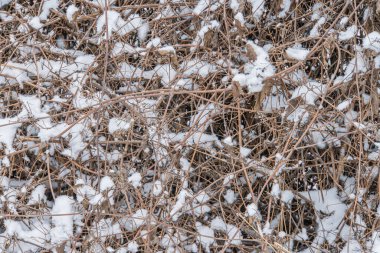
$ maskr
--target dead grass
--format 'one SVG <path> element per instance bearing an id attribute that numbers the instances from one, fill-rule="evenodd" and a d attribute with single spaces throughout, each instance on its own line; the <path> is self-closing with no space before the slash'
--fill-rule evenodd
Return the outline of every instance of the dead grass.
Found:
<path id="1" fill-rule="evenodd" d="M 71 61 L 73 57 L 52 52 L 50 46 L 56 46 L 60 37 L 66 47 L 95 55 L 97 64 L 89 68 L 90 79 L 83 85 L 86 96 L 99 92 L 110 97 L 97 107 L 78 109 L 72 104 L 69 79 L 55 77 L 47 87 L 38 75 L 23 84 L 1 85 L 0 90 L 1 105 L 0 118 L 16 116 L 23 107 L 16 94 L 37 95 L 46 105 L 55 95 L 68 100 L 49 112 L 54 122 L 65 122 L 74 126 L 79 120 L 90 119 L 97 123 L 91 126 L 92 136 L 86 142 L 88 151 L 91 147 L 102 147 L 106 152 L 119 151 L 123 156 L 115 163 L 101 160 L 96 152 L 91 154 L 86 161 L 71 159 L 60 152 L 69 145 L 61 134 L 47 143 L 41 142 L 35 134 L 31 134 L 36 119 L 26 119 L 18 130 L 14 143 L 15 152 L 6 155 L 1 148 L 0 158 L 8 157 L 11 166 L 1 168 L 1 174 L 14 180 L 26 181 L 26 192 L 18 192 L 16 207 L 18 214 L 14 214 L 3 203 L 2 218 L 19 220 L 26 218 L 49 216 L 47 203 L 36 206 L 26 205 L 30 191 L 37 185 L 46 184 L 48 202 L 60 195 L 76 196 L 75 180 L 82 175 L 91 176 L 94 180 L 108 174 L 115 182 L 115 206 L 106 202 L 97 206 L 77 203 L 77 211 L 83 215 L 83 231 L 72 238 L 72 250 L 83 252 L 96 252 L 91 247 L 98 244 L 105 250 L 108 246 L 116 249 L 135 239 L 139 244 L 141 252 L 157 252 L 163 249 L 159 242 L 168 231 L 187 234 L 188 238 L 185 244 L 179 243 L 178 248 L 197 241 L 195 224 L 198 220 L 206 224 L 212 217 L 219 216 L 226 222 L 240 228 L 244 238 L 241 245 L 224 244 L 227 239 L 226 233 L 216 232 L 217 242 L 211 249 L 214 253 L 229 250 L 235 252 L 290 252 L 287 247 L 296 234 L 306 228 L 308 240 L 302 242 L 294 241 L 294 252 L 309 248 L 316 235 L 316 223 L 321 214 L 315 210 L 312 203 L 300 195 L 300 191 L 336 188 L 342 192 L 344 188 L 344 178 L 350 177 L 356 180 L 355 189 L 362 189 L 363 194 L 347 201 L 349 207 L 343 222 L 357 231 L 361 225 L 356 224 L 353 217 L 360 214 L 366 226 L 358 241 L 365 247 L 373 231 L 378 230 L 377 206 L 379 193 L 377 176 L 378 160 L 369 160 L 367 151 L 373 149 L 378 139 L 378 70 L 372 66 L 367 72 L 355 76 L 352 81 L 334 86 L 331 77 L 344 74 L 344 65 L 352 59 L 354 45 L 360 44 L 364 35 L 380 28 L 374 1 L 318 1 L 324 3 L 323 13 L 328 17 L 320 32 L 320 36 L 312 38 L 306 36 L 315 22 L 310 20 L 314 1 L 292 1 L 291 14 L 282 19 L 272 19 L 280 10 L 281 1 L 265 2 L 267 11 L 259 22 L 249 18 L 250 6 L 246 3 L 241 5 L 241 11 L 254 26 L 250 28 L 237 25 L 232 12 L 227 3 L 214 12 L 200 15 L 180 14 L 180 7 L 195 7 L 195 1 L 159 4 L 155 1 L 114 1 L 118 11 L 129 10 L 148 20 L 151 29 L 147 38 L 159 37 L 166 45 L 173 45 L 177 53 L 161 55 L 156 48 L 147 49 L 145 55 L 120 54 L 112 58 L 110 53 L 116 42 L 127 42 L 134 46 L 144 47 L 147 42 L 139 42 L 135 31 L 121 37 L 116 34 L 99 45 L 90 42 L 96 31 L 96 21 L 102 12 L 101 8 L 85 0 L 75 1 L 62 0 L 59 11 L 53 11 L 40 32 L 33 29 L 28 33 L 21 33 L 16 29 L 22 24 L 26 25 L 23 14 L 37 15 L 41 6 L 40 1 L 16 1 L 25 8 L 18 12 L 14 2 L 0 10 L 12 14 L 13 20 L 0 22 L 0 63 L 2 67 L 16 59 L 20 62 L 41 59 Z M 196 131 L 186 124 L 201 104 L 213 103 L 220 111 L 206 131 L 221 139 L 231 135 L 238 143 L 233 147 L 205 149 L 197 145 L 185 145 L 179 149 L 174 144 L 164 147 L 167 152 L 167 163 L 161 165 L 151 157 L 160 144 L 153 143 L 149 136 L 149 119 L 127 101 L 136 98 L 158 99 L 156 129 L 160 130 L 169 129 L 172 133 Z M 169 63 L 176 68 L 182 63 L 196 58 L 215 64 L 218 60 L 230 61 L 229 66 L 205 77 L 194 75 L 191 80 L 199 86 L 196 90 L 174 90 L 164 87 L 158 78 L 115 78 L 120 63 L 125 62 L 149 71 L 159 64 Z M 268 113 L 263 110 L 262 103 L 274 85 L 289 100 L 291 96 L 290 91 L 305 81 L 294 83 L 290 75 L 297 69 L 305 70 L 308 77 L 328 86 L 327 91 L 317 102 L 316 106 L 305 106 L 311 117 L 307 124 L 300 126 L 283 119 L 304 101 L 289 101 L 290 107 Z M 251 94 L 239 87 L 231 89 L 232 66 L 242 68 L 244 58 L 250 57 L 245 47 L 247 39 L 254 41 L 261 46 L 270 42 L 274 46 L 269 50 L 270 60 L 277 70 L 276 75 L 267 81 L 266 88 L 262 93 Z M 343 125 L 344 113 L 336 109 L 339 102 L 352 97 L 351 109 L 358 113 L 358 122 L 365 122 L 371 126 L 363 130 L 353 127 L 346 133 L 339 136 L 342 145 L 338 147 L 329 144 L 323 149 L 318 148 L 311 136 L 315 123 L 327 126 L 332 122 Z M 122 234 L 102 240 L 101 236 L 89 237 L 90 228 L 102 219 L 111 218 L 115 224 L 142 207 L 156 217 L 156 224 L 144 227 L 149 237 L 143 239 L 140 229 L 133 232 L 123 230 Z M 181 215 L 177 222 L 169 219 L 167 207 L 174 204 L 183 185 L 184 176 L 192 189 L 201 189 L 212 192 L 211 211 L 199 217 L 189 214 Z M 142 184 L 151 183 L 165 174 L 166 179 L 164 187 L 166 204 L 161 203 L 162 195 L 143 194 L 142 188 L 133 188 L 126 178 L 133 169 L 143 175 Z M 339 42 L 330 31 L 344 15 L 360 29 L 360 34 L 347 42 Z M 191 43 L 203 20 L 219 20 L 221 29 L 208 32 L 203 45 L 192 51 Z M 134 118 L 134 127 L 127 132 L 116 136 L 108 133 L 107 122 L 110 117 Z M 285 49 L 296 43 L 312 50 L 304 62 L 285 58 Z M 278 182 L 282 190 L 291 190 L 296 197 L 288 206 L 271 195 L 271 189 L 274 181 Z M 247 194 L 253 194 L 263 218 L 259 221 L 243 216 L 248 204 Z M 72 23 L 66 19 L 65 10 L 73 2 L 80 8 L 80 13 Z M 279 220 L 271 235 L 263 235 L 261 228 L 277 216 Z M 189 161 L 193 170 L 183 176 L 178 173 L 182 156 Z M 338 252 L 345 246 L 337 233 L 335 246 L 325 245 L 324 252 Z M 21 54 L 21 49 L 31 37 L 36 42 L 31 47 L 39 50 L 35 53 Z M 170 5 L 176 14 L 158 21 L 153 19 Z M 232 204 L 227 204 L 223 196 L 229 188 L 237 194 L 237 200 Z M 239 147 L 252 149 L 248 160 L 259 161 L 260 165 L 241 158 Z M 366 21 L 362 22 L 363 12 L 370 6 L 375 13 Z M 228 188 L 221 182 L 232 173 L 235 177 Z M 291 169 L 277 175 L 282 164 Z M 285 159 L 276 164 L 276 154 L 282 154 Z M 370 103 L 364 103 L 362 94 L 370 95 Z M 286 237 L 278 236 L 284 230 Z M 52 155 L 45 156 L 49 149 Z M 369 59 L 374 57 L 366 52 Z"/>

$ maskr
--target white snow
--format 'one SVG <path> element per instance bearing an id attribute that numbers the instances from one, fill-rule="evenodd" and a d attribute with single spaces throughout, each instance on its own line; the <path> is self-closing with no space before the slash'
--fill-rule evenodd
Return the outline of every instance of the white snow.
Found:
<path id="1" fill-rule="evenodd" d="M 67 148 L 62 151 L 63 155 L 77 159 L 79 155 L 87 145 L 86 144 L 83 140 L 83 134 L 86 130 L 86 124 L 84 123 L 78 122 L 78 123 L 71 127 L 69 131 L 64 134 L 64 137 L 69 137 L 70 134 L 71 138 L 69 140 L 69 144 L 70 148 Z"/>
<path id="2" fill-rule="evenodd" d="M 279 198 L 280 194 L 281 194 L 281 190 L 279 185 L 278 183 L 274 183 L 271 190 L 271 195 L 274 197 Z"/>
<path id="3" fill-rule="evenodd" d="M 188 190 L 184 189 L 183 189 L 179 192 L 176 203 L 172 206 L 172 208 L 170 212 L 170 216 L 171 216 L 173 221 L 176 221 L 181 215 L 181 209 L 185 207 L 186 203 L 186 199 L 187 197 L 191 197 L 191 195 Z"/>
<path id="4" fill-rule="evenodd" d="M 4 65 L 0 66 L 0 70 L 2 74 L 10 77 L 11 79 L 11 84 L 14 83 L 22 84 L 23 82 L 30 81 L 30 79 L 27 74 L 28 73 L 24 70 L 24 66 L 22 64 L 12 63 L 14 62 L 9 62 L 6 64 L 2 64 Z"/>
<path id="5" fill-rule="evenodd" d="M 139 252 L 138 251 L 139 246 L 138 243 L 136 241 L 130 241 L 127 246 L 127 251 L 133 253 Z"/>
<path id="6" fill-rule="evenodd" d="M 235 178 L 235 175 L 234 174 L 230 174 L 226 176 L 223 181 L 223 185 L 227 185 L 231 183 L 230 182 Z"/>
<path id="7" fill-rule="evenodd" d="M 247 216 L 254 217 L 260 220 L 261 220 L 262 217 L 259 210 L 258 209 L 257 205 L 254 203 L 249 204 L 246 208 L 247 210 Z"/>
<path id="8" fill-rule="evenodd" d="M 100 201 L 98 196 L 94 196 L 96 195 L 96 192 L 94 188 L 90 186 L 85 184 L 83 180 L 79 179 L 77 180 L 76 181 L 76 197 L 79 202 L 81 202 L 86 198 L 90 200 L 90 203 L 95 205 L 96 204 Z"/>
<path id="9" fill-rule="evenodd" d="M 229 3 L 230 3 L 230 7 L 235 13 L 238 12 L 239 7 L 239 3 L 238 0 L 230 0 Z"/>
<path id="10" fill-rule="evenodd" d="M 236 197 L 234 191 L 233 191 L 230 189 L 228 189 L 225 194 L 224 197 L 225 201 L 229 204 L 232 204 L 236 201 Z"/>
<path id="11" fill-rule="evenodd" d="M 244 69 L 244 73 L 235 74 L 233 78 L 233 82 L 239 83 L 241 87 L 247 87 L 249 92 L 252 93 L 259 92 L 263 89 L 264 85 L 263 83 L 264 79 L 274 75 L 275 71 L 275 67 L 269 62 L 269 56 L 267 52 L 261 47 L 250 41 L 247 42 L 247 47 L 249 47 L 255 52 L 256 56 L 256 61 L 245 64 Z"/>
<path id="12" fill-rule="evenodd" d="M 53 226 L 50 232 L 51 239 L 52 245 L 57 245 L 65 241 L 70 239 L 71 236 L 73 236 L 73 213 L 74 211 L 72 206 L 75 201 L 68 196 L 62 195 L 55 198 L 54 205 L 51 212 L 52 216 L 52 222 Z"/>
<path id="13" fill-rule="evenodd" d="M 120 118 L 111 118 L 109 121 L 108 126 L 108 130 L 110 134 L 114 134 L 115 132 L 126 131 L 131 127 L 131 122 Z"/>
<path id="14" fill-rule="evenodd" d="M 232 137 L 231 136 L 227 136 L 227 137 L 223 139 L 223 143 L 224 143 L 230 146 L 235 146 L 236 144 L 236 142 L 234 142 Z"/>
<path id="15" fill-rule="evenodd" d="M 288 190 L 285 190 L 281 192 L 281 201 L 285 203 L 286 204 L 290 204 L 294 197 L 294 193 L 293 195 L 292 191 Z"/>
<path id="16" fill-rule="evenodd" d="M 265 10 L 265 0 L 249 0 L 248 2 L 251 4 L 252 8 L 252 14 L 255 20 L 258 21 L 259 21 Z"/>
<path id="17" fill-rule="evenodd" d="M 352 25 L 345 30 L 347 31 L 343 31 L 339 32 L 338 38 L 340 41 L 344 41 L 349 40 L 355 37 L 357 33 L 358 29 L 356 25 Z"/>
<path id="18" fill-rule="evenodd" d="M 198 192 L 194 197 L 196 201 L 197 199 L 197 202 L 201 203 L 205 203 L 209 201 L 210 199 L 209 195 L 205 192 L 203 191 Z"/>
<path id="19" fill-rule="evenodd" d="M 44 25 L 40 22 L 40 18 L 38 17 L 33 17 L 28 23 L 31 27 L 37 30 L 41 29 L 43 26 Z"/>
<path id="20" fill-rule="evenodd" d="M 150 48 L 157 47 L 161 44 L 161 39 L 158 37 L 156 37 L 152 39 L 147 43 L 146 48 Z"/>
<path id="21" fill-rule="evenodd" d="M 240 12 L 238 13 L 234 16 L 234 19 L 240 23 L 240 25 L 244 26 L 246 22 L 246 21 L 243 14 Z"/>
<path id="22" fill-rule="evenodd" d="M 361 22 L 365 23 L 369 18 L 373 16 L 373 8 L 371 7 L 367 7 L 364 11 L 362 19 L 363 21 Z"/>
<path id="23" fill-rule="evenodd" d="M 121 18 L 119 13 L 115 11 L 107 11 L 107 12 L 103 14 L 98 18 L 96 26 L 97 32 L 97 34 L 100 34 L 103 30 L 104 27 L 107 23 L 106 31 L 109 39 L 111 36 L 113 31 L 117 32 L 121 29 L 124 24 L 124 20 Z"/>
<path id="24" fill-rule="evenodd" d="M 162 186 L 162 182 L 160 180 L 156 180 L 153 184 L 152 191 L 153 195 L 156 196 L 160 195 L 162 192 L 163 187 Z"/>
<path id="25" fill-rule="evenodd" d="M 158 76 L 161 78 L 161 82 L 164 87 L 167 87 L 171 85 L 173 80 L 176 78 L 177 73 L 175 69 L 169 64 L 164 64 L 162 65 L 157 65 L 153 71 L 153 76 Z"/>
<path id="26" fill-rule="evenodd" d="M 70 5 L 67 9 L 66 11 L 66 15 L 69 22 L 72 22 L 74 18 L 74 14 L 80 10 L 74 5 Z"/>
<path id="27" fill-rule="evenodd" d="M 197 112 L 198 112 L 196 115 L 192 116 L 188 124 L 190 128 L 200 129 L 204 130 L 205 129 L 211 124 L 211 119 L 217 112 L 217 110 L 214 104 L 210 103 L 206 105 L 201 105 L 197 108 Z"/>
<path id="28" fill-rule="evenodd" d="M 371 100 L 371 96 L 369 94 L 365 93 L 362 94 L 362 99 L 364 104 L 367 105 L 369 104 Z"/>
<path id="29" fill-rule="evenodd" d="M 337 110 L 342 111 L 346 109 L 351 105 L 351 101 L 353 100 L 350 99 L 348 99 L 338 104 L 337 109 Z"/>
<path id="30" fill-rule="evenodd" d="M 229 244 L 235 245 L 239 245 L 242 243 L 241 241 L 243 238 L 241 231 L 235 226 L 234 225 L 225 223 L 220 217 L 217 217 L 212 220 L 210 225 L 213 230 L 223 231 L 223 232 L 227 234 L 228 239 L 229 240 L 224 243 L 227 245 L 231 245 Z"/>
<path id="31" fill-rule="evenodd" d="M 197 239 L 201 244 L 204 249 L 207 253 L 211 252 L 210 250 L 210 246 L 214 243 L 215 239 L 214 231 L 209 227 L 205 226 L 198 222 L 196 223 L 196 227 L 198 234 Z"/>
<path id="32" fill-rule="evenodd" d="M 118 33 L 121 37 L 133 31 L 137 30 L 138 36 L 141 41 L 145 40 L 146 37 L 149 30 L 149 25 L 141 19 L 138 14 L 133 14 L 129 16 L 126 22 L 117 11 L 109 10 L 102 14 L 97 20 L 96 26 L 97 34 L 100 35 L 104 31 L 106 31 L 106 35 L 101 39 L 111 38 L 113 32 Z M 104 26 L 107 25 L 106 29 Z"/>
<path id="33" fill-rule="evenodd" d="M 199 75 L 202 77 L 206 77 L 210 74 L 216 72 L 217 68 L 218 67 L 205 61 L 203 61 L 199 59 L 193 59 L 188 61 L 184 61 L 180 66 L 181 71 L 184 77 L 190 77 L 193 75 Z"/>
<path id="34" fill-rule="evenodd" d="M 326 91 L 326 85 L 320 83 L 315 81 L 310 81 L 304 85 L 297 87 L 292 94 L 291 100 L 292 99 L 299 97 L 301 97 L 306 103 L 307 104 L 314 105 L 316 100 Z"/>
<path id="35" fill-rule="evenodd" d="M 195 46 L 190 49 L 193 51 L 195 51 L 197 46 L 203 46 L 204 44 L 204 38 L 206 33 L 211 30 L 215 30 L 219 28 L 220 27 L 220 23 L 219 22 L 215 20 L 211 20 L 211 21 L 204 25 L 203 26 L 198 32 L 192 44 Z M 201 0 L 204 1 L 206 0 Z"/>
<path id="36" fill-rule="evenodd" d="M 287 99 L 284 94 L 276 94 L 278 93 L 276 89 L 275 91 L 275 95 L 270 95 L 265 97 L 264 101 L 262 103 L 262 110 L 265 112 L 271 113 L 275 111 L 278 111 L 287 107 Z M 275 89 L 277 88 L 272 88 Z"/>
<path id="37" fill-rule="evenodd" d="M 343 16 L 339 22 L 340 27 L 342 27 L 342 28 L 348 23 L 349 19 L 349 17 L 345 16 L 344 17 Z"/>
<path id="38" fill-rule="evenodd" d="M 281 10 L 278 15 L 279 18 L 283 18 L 286 17 L 286 16 L 290 9 L 292 2 L 291 0 L 283 0 L 281 6 Z"/>
<path id="39" fill-rule="evenodd" d="M 338 76 L 334 81 L 334 85 L 336 85 L 343 82 L 344 83 L 351 81 L 356 73 L 363 73 L 367 71 L 368 69 L 368 61 L 361 48 L 357 46 L 356 51 L 356 56 L 350 60 L 350 61 L 346 67 L 343 76 Z"/>
<path id="40" fill-rule="evenodd" d="M 311 20 L 314 21 L 320 19 L 321 15 L 321 10 L 324 6 L 323 3 L 319 2 L 317 2 L 313 5 L 312 9 L 313 15 L 312 13 Z"/>
<path id="41" fill-rule="evenodd" d="M 6 154 L 10 153 L 14 151 L 13 145 L 13 141 L 15 137 L 17 129 L 23 124 L 19 123 L 18 117 L 13 117 L 15 118 L 8 118 L 0 119 L 0 143 L 4 144 L 6 149 L 5 150 Z"/>
<path id="42" fill-rule="evenodd" d="M 240 154 L 242 158 L 247 158 L 251 153 L 252 151 L 253 150 L 245 147 L 240 147 Z"/>
<path id="43" fill-rule="evenodd" d="M 380 252 L 380 231 L 367 229 L 366 218 L 360 211 L 352 214 L 351 205 L 357 203 L 380 216 L 380 206 L 374 193 L 360 185 L 362 179 L 347 174 L 345 166 L 337 181 L 342 187 L 328 188 L 331 182 L 321 185 L 302 158 L 316 160 L 315 154 L 328 164 L 325 155 L 334 150 L 336 159 L 353 164 L 358 163 L 357 150 L 348 148 L 351 135 L 362 135 L 362 153 L 361 177 L 377 183 L 380 152 L 380 129 L 364 111 L 376 109 L 379 80 L 370 77 L 380 69 L 380 33 L 372 25 L 377 12 L 375 4 L 362 3 L 359 20 L 349 13 L 339 16 L 332 9 L 337 3 L 316 1 L 305 7 L 300 1 L 278 0 L 275 7 L 269 0 L 196 0 L 188 4 L 178 0 L 159 0 L 139 6 L 120 6 L 123 1 L 109 0 L 62 1 L 58 0 L 35 1 L 32 6 L 26 1 L 0 0 L 0 32 L 4 34 L 5 50 L 12 51 L 0 65 L 0 130 L 0 205 L 4 225 L 0 229 L 0 252 L 78 251 L 124 253 L 145 251 L 153 243 L 156 251 L 161 253 L 231 251 L 242 250 L 245 236 L 252 225 L 259 239 L 278 240 L 278 248 L 292 253 L 299 242 L 308 247 L 300 252 L 319 251 L 326 248 L 343 252 Z M 268 211 L 262 201 L 270 199 L 273 208 L 287 209 L 303 205 L 311 210 L 314 227 L 299 224 L 290 231 L 281 231 L 282 212 Z M 281 30 L 289 20 L 297 21 L 298 38 L 281 43 L 274 37 L 266 36 L 265 26 Z M 299 192 L 282 176 L 289 171 L 308 176 L 307 192 Z M 268 190 L 259 198 L 249 192 L 249 183 L 254 188 L 268 180 Z M 307 58 L 323 34 L 325 43 L 314 53 L 321 58 Z M 264 151 L 257 146 L 263 137 L 267 146 Z M 241 134 L 236 132 L 236 123 L 241 120 Z M 236 217 L 229 216 L 224 210 L 229 208 Z M 242 168 L 247 168 L 248 178 L 243 174 Z M 293 152 L 292 158 L 287 159 L 288 151 Z"/>
<path id="44" fill-rule="evenodd" d="M 372 236 L 370 244 L 369 242 L 370 246 L 371 252 L 376 253 L 380 253 L 380 232 L 377 230 L 373 231 Z"/>
<path id="45" fill-rule="evenodd" d="M 47 198 L 45 194 L 46 190 L 46 186 L 44 185 L 38 185 L 38 186 L 34 188 L 32 192 L 28 201 L 27 205 L 34 205 L 40 203 L 42 203 L 47 201 Z"/>
<path id="46" fill-rule="evenodd" d="M 48 233 L 51 227 L 46 223 L 37 223 L 33 224 L 34 228 L 29 228 L 21 221 L 17 221 L 6 219 L 5 218 L 4 223 L 5 230 L 3 234 L 4 236 L 9 237 L 17 238 L 17 244 L 11 244 L 12 247 L 17 248 L 18 251 L 11 251 L 14 252 L 28 252 L 26 251 L 34 252 L 38 252 L 42 248 L 48 247 L 47 242 L 49 238 Z M 11 243 L 11 239 L 7 241 L 3 238 L 0 239 L 1 245 L 0 243 L 0 248 L 5 252 L 10 251 L 6 247 L 6 242 Z"/>
<path id="47" fill-rule="evenodd" d="M 196 6 L 193 10 L 193 12 L 195 15 L 199 15 L 209 6 L 212 1 L 210 0 L 199 0 L 198 4 Z"/>
<path id="48" fill-rule="evenodd" d="M 380 55 L 379 55 L 374 58 L 375 68 L 378 68 L 376 69 L 380 68 Z"/>
<path id="49" fill-rule="evenodd" d="M 172 54 L 172 55 L 176 54 L 176 51 L 173 46 L 169 45 L 165 46 L 164 46 L 160 48 L 158 48 L 158 52 L 162 55 L 168 55 Z"/>
<path id="50" fill-rule="evenodd" d="M 134 54 L 141 53 L 145 50 L 143 49 L 144 48 L 134 47 L 127 43 L 126 43 L 119 42 L 115 43 L 114 47 L 112 50 L 112 56 L 115 57 L 120 55 L 124 53 L 130 54 Z"/>
<path id="51" fill-rule="evenodd" d="M 8 190 L 9 188 L 10 180 L 9 178 L 4 176 L 0 176 L 0 187 L 4 190 Z"/>
<path id="52" fill-rule="evenodd" d="M 47 20 L 48 17 L 51 11 L 51 9 L 57 10 L 59 6 L 59 0 L 45 0 L 43 1 L 42 10 L 39 16 L 40 20 Z"/>
<path id="53" fill-rule="evenodd" d="M 310 50 L 302 48 L 303 47 L 296 46 L 295 47 L 289 48 L 286 51 L 286 53 L 290 58 L 295 59 L 301 61 L 305 60 L 310 52 Z"/>
<path id="54" fill-rule="evenodd" d="M 115 236 L 116 238 L 120 238 L 120 234 L 122 233 L 119 223 L 114 223 L 112 219 L 110 218 L 106 218 L 108 219 L 101 219 L 98 221 L 94 222 L 91 228 L 91 232 L 90 234 L 95 238 L 99 238 L 100 241 L 105 242 L 109 236 Z"/>
<path id="55" fill-rule="evenodd" d="M 113 195 L 114 190 L 115 186 L 115 184 L 111 178 L 112 177 L 106 176 L 105 176 L 100 180 L 99 189 L 100 187 L 100 192 L 103 193 L 103 195 L 103 196 L 107 196 L 107 198 L 112 206 L 114 204 Z M 106 194 L 104 194 L 104 193 L 108 193 Z"/>
<path id="56" fill-rule="evenodd" d="M 320 36 L 319 30 L 322 25 L 325 24 L 326 20 L 326 18 L 325 17 L 321 17 L 316 23 L 310 32 L 310 37 L 316 37 Z"/>
<path id="57" fill-rule="evenodd" d="M 349 240 L 345 245 L 342 250 L 341 253 L 359 253 L 363 252 L 363 250 L 360 244 L 357 240 Z M 371 252 L 373 252 L 372 250 Z"/>
<path id="58" fill-rule="evenodd" d="M 372 50 L 376 52 L 376 53 L 380 53 L 380 33 L 376 31 L 369 33 L 363 40 L 363 48 Z"/>
<path id="59" fill-rule="evenodd" d="M 140 187 L 141 185 L 141 181 L 142 177 L 140 173 L 138 172 L 136 172 L 134 173 L 128 177 L 128 182 L 135 188 Z"/>
<path id="60" fill-rule="evenodd" d="M 9 15 L 5 13 L 0 13 L 0 20 L 5 21 L 12 21 L 14 20 L 13 16 Z M 0 9 L 1 7 L 1 0 L 0 2 Z M 7 0 L 2 0 L 5 1 Z M 13 40 L 12 42 L 14 42 Z"/>
<path id="61" fill-rule="evenodd" d="M 0 8 L 6 5 L 7 5 L 13 1 L 11 0 L 0 0 Z"/>
<path id="62" fill-rule="evenodd" d="M 150 27 L 148 22 L 142 22 L 141 20 L 141 24 L 139 27 L 138 25 L 137 34 L 140 41 L 145 41 L 145 40 L 147 37 L 150 30 Z"/>
<path id="63" fill-rule="evenodd" d="M 330 188 L 332 189 L 318 191 L 300 192 L 303 196 L 312 201 L 317 211 L 321 211 L 329 215 L 325 217 L 317 219 L 318 226 L 317 227 L 317 235 L 313 241 L 312 246 L 317 247 L 325 241 L 329 243 L 334 241 L 339 228 L 339 224 L 344 217 L 347 206 L 343 203 L 341 201 L 338 195 L 338 192 L 336 188 Z"/>
<path id="64" fill-rule="evenodd" d="M 140 209 L 136 211 L 135 212 L 132 216 L 127 218 L 123 218 L 121 222 L 127 231 L 133 232 L 145 224 L 146 224 L 146 220 L 147 220 L 149 216 L 148 214 L 148 210 L 144 209 Z"/>
<path id="65" fill-rule="evenodd" d="M 307 230 L 305 228 L 301 228 L 303 229 L 295 236 L 295 240 L 301 241 L 305 241 L 309 239 L 308 235 L 307 234 Z"/>

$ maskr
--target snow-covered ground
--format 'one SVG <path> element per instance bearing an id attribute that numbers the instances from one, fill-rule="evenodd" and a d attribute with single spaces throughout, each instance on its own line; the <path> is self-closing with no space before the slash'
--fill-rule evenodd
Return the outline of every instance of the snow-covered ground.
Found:
<path id="1" fill-rule="evenodd" d="M 131 1 L 123 0 L 0 0 L 0 252 L 371 252 L 380 252 L 379 160 L 380 156 L 379 101 L 380 36 L 378 16 L 380 5 L 371 1 L 237 0 L 200 0 L 190 1 L 168 0 Z"/>

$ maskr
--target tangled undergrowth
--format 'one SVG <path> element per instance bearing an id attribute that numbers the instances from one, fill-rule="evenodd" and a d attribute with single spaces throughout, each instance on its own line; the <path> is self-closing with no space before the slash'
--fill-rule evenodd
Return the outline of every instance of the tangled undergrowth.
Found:
<path id="1" fill-rule="evenodd" d="M 2 252 L 332 252 L 380 252 L 379 162 L 380 152 L 379 105 L 380 33 L 380 1 L 364 0 L 317 1 L 313 0 L 46 0 L 0 0 L 0 247 Z"/>

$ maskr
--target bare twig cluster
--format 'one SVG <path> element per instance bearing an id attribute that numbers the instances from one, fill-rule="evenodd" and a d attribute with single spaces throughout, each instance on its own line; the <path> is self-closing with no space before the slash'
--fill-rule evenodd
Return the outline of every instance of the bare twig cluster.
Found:
<path id="1" fill-rule="evenodd" d="M 380 153 L 379 102 L 380 34 L 376 33 L 379 29 L 380 2 L 365 0 L 310 1 L 302 0 L 191 0 L 187 1 L 165 0 L 0 0 L 0 161 L 1 211 L 0 248 L 5 252 L 231 252 L 379 252 L 378 170 Z"/>

